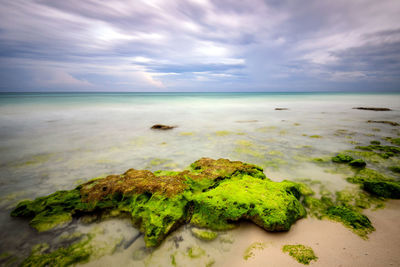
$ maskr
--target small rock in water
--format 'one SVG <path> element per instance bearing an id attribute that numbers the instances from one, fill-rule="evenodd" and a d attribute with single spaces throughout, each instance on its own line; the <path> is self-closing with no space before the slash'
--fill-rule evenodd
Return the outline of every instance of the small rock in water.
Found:
<path id="1" fill-rule="evenodd" d="M 373 107 L 355 107 L 352 109 L 364 110 L 379 111 L 391 111 L 391 109 L 389 108 Z"/>
<path id="2" fill-rule="evenodd" d="M 170 130 L 177 127 L 178 126 L 172 126 L 160 124 L 156 124 L 152 126 L 151 129 L 156 130 Z"/>
<path id="3" fill-rule="evenodd" d="M 290 110 L 287 108 L 275 108 L 275 110 Z"/>
<path id="4" fill-rule="evenodd" d="M 400 124 L 396 122 L 390 121 L 381 121 L 369 120 L 366 122 L 371 123 L 378 123 L 389 124 L 393 126 L 399 126 Z"/>

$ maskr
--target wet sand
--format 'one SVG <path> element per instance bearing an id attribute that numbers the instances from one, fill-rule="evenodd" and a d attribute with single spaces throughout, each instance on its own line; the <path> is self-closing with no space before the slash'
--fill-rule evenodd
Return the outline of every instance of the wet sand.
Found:
<path id="1" fill-rule="evenodd" d="M 363 240 L 341 224 L 327 220 L 319 220 L 311 218 L 300 220 L 294 224 L 289 232 L 281 233 L 267 233 L 262 229 L 250 223 L 245 223 L 235 230 L 233 234 L 236 240 L 230 252 L 223 258 L 217 260 L 215 266 L 305 266 L 296 261 L 287 254 L 283 253 L 281 249 L 283 245 L 290 244 L 301 244 L 312 247 L 319 260 L 309 263 L 314 266 L 400 266 L 400 200 L 391 200 L 386 203 L 386 208 L 375 211 L 365 211 L 365 213 L 370 219 L 377 230 L 370 234 L 368 240 Z M 262 250 L 254 250 L 254 256 L 245 261 L 243 258 L 243 253 L 253 242 L 263 242 L 266 247 Z"/>

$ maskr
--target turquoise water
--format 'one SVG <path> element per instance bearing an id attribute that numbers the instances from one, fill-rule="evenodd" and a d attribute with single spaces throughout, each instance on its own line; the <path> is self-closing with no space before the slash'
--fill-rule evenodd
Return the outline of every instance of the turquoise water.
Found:
<path id="1" fill-rule="evenodd" d="M 29 199 L 48 194 L 60 189 L 70 189 L 91 178 L 116 173 L 121 173 L 130 168 L 155 170 L 160 169 L 181 170 L 201 157 L 226 158 L 254 163 L 263 167 L 267 176 L 274 180 L 307 178 L 324 182 L 328 189 L 337 190 L 348 186 L 344 179 L 350 173 L 329 170 L 310 161 L 313 157 L 329 157 L 341 150 L 352 149 L 356 144 L 367 144 L 374 139 L 384 142 L 384 137 L 399 137 L 399 128 L 385 124 L 366 123 L 370 120 L 384 120 L 400 122 L 400 94 L 308 93 L 50 93 L 30 93 L 22 94 L 2 93 L 0 97 L 0 220 L 1 234 L 0 251 L 15 254 L 22 258 L 28 255 L 33 245 L 45 241 L 57 246 L 56 238 L 66 232 L 73 232 L 87 227 L 76 221 L 64 228 L 52 232 L 39 234 L 32 230 L 25 221 L 8 217 L 10 210 L 22 199 Z M 137 230 L 123 222 L 103 225 L 112 234 L 117 226 L 125 241 L 137 234 Z M 364 111 L 351 109 L 358 106 L 388 107 L 394 110 L 389 112 Z M 178 126 L 171 131 L 154 131 L 149 128 L 156 123 Z M 126 249 L 141 246 L 140 237 L 135 245 Z M 140 257 L 129 260 L 141 263 Z M 385 172 L 381 164 L 374 167 Z M 289 109 L 277 111 L 277 107 Z M 119 257 L 117 253 L 109 257 Z"/>

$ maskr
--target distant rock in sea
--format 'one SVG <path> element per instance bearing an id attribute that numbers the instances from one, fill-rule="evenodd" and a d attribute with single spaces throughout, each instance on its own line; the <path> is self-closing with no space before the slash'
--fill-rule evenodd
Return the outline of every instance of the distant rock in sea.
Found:
<path id="1" fill-rule="evenodd" d="M 287 108 L 275 108 L 275 110 L 290 110 Z"/>
<path id="2" fill-rule="evenodd" d="M 151 129 L 156 130 L 170 130 L 177 127 L 178 126 L 172 126 L 160 124 L 156 124 L 152 126 Z"/>
<path id="3" fill-rule="evenodd" d="M 373 107 L 355 107 L 352 109 L 364 110 L 379 111 L 391 111 L 391 109 L 389 108 Z"/>

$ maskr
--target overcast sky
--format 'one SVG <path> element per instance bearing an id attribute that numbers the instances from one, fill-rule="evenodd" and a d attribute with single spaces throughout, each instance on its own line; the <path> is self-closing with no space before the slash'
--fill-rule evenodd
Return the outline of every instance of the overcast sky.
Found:
<path id="1" fill-rule="evenodd" d="M 0 0 L 0 91 L 214 91 L 400 91 L 400 0 L 366 0 L 304 1 L 220 0 L 216 1 L 200 0 L 175 1 L 171 0 L 122 1 L 66 0 Z"/>

